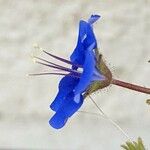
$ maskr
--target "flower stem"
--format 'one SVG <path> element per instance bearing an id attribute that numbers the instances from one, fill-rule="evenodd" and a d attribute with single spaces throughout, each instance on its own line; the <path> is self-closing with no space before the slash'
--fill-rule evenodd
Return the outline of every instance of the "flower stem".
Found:
<path id="1" fill-rule="evenodd" d="M 133 84 L 118 80 L 114 79 L 113 78 L 111 84 L 112 84 L 126 88 L 136 91 L 143 93 L 150 94 L 150 88 L 148 88 L 140 86 Z"/>

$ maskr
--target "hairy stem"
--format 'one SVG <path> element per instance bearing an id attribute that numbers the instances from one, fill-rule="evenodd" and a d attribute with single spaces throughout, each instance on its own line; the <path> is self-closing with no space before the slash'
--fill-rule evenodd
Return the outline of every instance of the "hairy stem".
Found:
<path id="1" fill-rule="evenodd" d="M 143 93 L 150 94 L 150 88 L 148 88 L 140 86 L 126 82 L 114 79 L 112 79 L 111 84 L 112 84 L 126 88 L 136 91 Z"/>

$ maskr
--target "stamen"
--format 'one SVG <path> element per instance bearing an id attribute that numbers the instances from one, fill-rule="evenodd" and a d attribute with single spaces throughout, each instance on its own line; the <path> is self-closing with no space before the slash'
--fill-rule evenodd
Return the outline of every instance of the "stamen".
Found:
<path id="1" fill-rule="evenodd" d="M 52 54 L 44 50 L 43 51 L 44 53 L 54 58 L 66 63 L 69 64 L 73 65 L 77 67 L 82 68 L 82 66 L 77 64 L 74 64 L 70 61 L 65 59 Z"/>
<path id="2" fill-rule="evenodd" d="M 43 61 L 48 63 L 62 68 L 68 69 L 70 68 L 64 67 L 62 66 L 51 62 L 39 57 L 34 56 L 32 57 Z M 77 70 L 70 69 L 73 71 L 78 73 L 83 72 L 83 69 L 81 68 L 79 68 L 77 72 Z M 35 62 L 37 61 L 35 60 L 34 60 Z M 80 70 L 81 70 L 81 71 L 80 72 Z"/>
<path id="3" fill-rule="evenodd" d="M 81 78 L 78 76 L 76 76 L 72 74 L 67 74 L 61 73 L 47 72 L 41 72 L 43 73 L 38 73 L 28 74 L 28 76 L 35 76 L 48 75 L 56 75 L 69 76 L 76 78 Z"/>
<path id="4" fill-rule="evenodd" d="M 34 56 L 34 58 L 41 60 L 48 63 L 61 68 L 70 69 L 66 67 L 64 67 L 62 66 L 51 62 L 46 60 L 45 59 Z M 74 71 L 76 71 L 75 69 Z M 35 62 L 36 62 L 36 61 L 35 60 Z M 71 68 L 71 70 L 72 70 L 72 69 Z"/>
<path id="5" fill-rule="evenodd" d="M 80 73 L 75 70 L 70 69 L 65 67 L 59 66 L 51 65 L 37 61 L 35 61 L 36 63 L 46 66 L 57 69 L 69 72 L 74 74 L 78 76 L 80 76 Z"/>
<path id="6" fill-rule="evenodd" d="M 33 57 L 35 58 L 43 61 L 56 66 L 61 67 L 63 66 L 61 66 L 56 64 L 46 60 L 45 59 L 34 56 Z"/>
<path id="7" fill-rule="evenodd" d="M 66 75 L 68 74 L 59 73 L 55 73 L 46 72 L 42 73 L 38 73 L 28 74 L 30 76 L 34 76 L 47 75 Z"/>
<path id="8" fill-rule="evenodd" d="M 89 97 L 95 106 L 96 106 L 100 113 L 101 114 L 109 121 L 120 131 L 127 137 L 127 139 L 131 141 L 132 142 L 131 138 L 130 138 L 126 132 L 116 123 L 109 117 L 104 113 L 104 112 L 97 104 L 91 96 L 89 96 Z"/>

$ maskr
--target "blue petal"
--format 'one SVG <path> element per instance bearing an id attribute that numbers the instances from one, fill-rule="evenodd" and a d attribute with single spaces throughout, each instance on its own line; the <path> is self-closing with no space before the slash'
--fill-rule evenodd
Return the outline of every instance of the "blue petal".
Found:
<path id="1" fill-rule="evenodd" d="M 93 43 L 88 49 L 87 54 L 86 52 L 86 57 L 85 62 L 83 68 L 83 72 L 81 76 L 80 80 L 77 86 L 75 87 L 74 92 L 76 94 L 83 92 L 88 86 L 91 82 L 92 78 L 96 68 L 95 69 L 96 64 L 95 55 L 93 51 L 93 49 L 95 44 Z"/>
<path id="2" fill-rule="evenodd" d="M 56 113 L 55 114 L 49 121 L 49 123 L 53 128 L 58 129 L 62 128 L 66 123 L 68 119 L 65 115 L 66 114 L 62 114 Z"/>
<path id="3" fill-rule="evenodd" d="M 59 91 L 56 97 L 52 103 L 51 103 L 50 107 L 53 111 L 57 111 L 62 104 L 66 96 L 72 91 L 79 81 L 79 80 L 78 78 L 74 78 L 70 76 L 69 76 L 70 74 L 66 76 L 62 78 L 59 84 Z"/>
<path id="4" fill-rule="evenodd" d="M 81 106 L 83 103 L 83 96 L 80 94 L 76 95 L 72 92 L 69 94 L 68 94 L 62 106 L 57 112 L 58 113 L 64 113 L 67 117 L 71 117 Z"/>
<path id="5" fill-rule="evenodd" d="M 79 95 L 78 103 L 74 100 L 75 96 L 73 92 L 72 92 L 69 94 L 68 95 L 65 100 L 61 106 L 52 118 L 50 119 L 49 124 L 54 128 L 58 129 L 63 127 L 66 123 L 69 117 L 70 117 L 80 108 L 83 103 L 83 96 L 81 95 Z"/>
<path id="6" fill-rule="evenodd" d="M 92 24 L 96 22 L 100 17 L 99 15 L 90 15 L 92 16 L 88 19 L 88 23 Z"/>
<path id="7" fill-rule="evenodd" d="M 87 51 L 87 48 L 93 43 L 95 43 L 95 47 L 94 48 L 98 47 L 97 46 L 96 38 L 95 37 L 92 26 L 90 25 L 91 24 L 81 20 L 79 26 L 79 32 L 77 45 L 70 57 L 70 58 L 73 63 L 83 65 L 85 60 L 85 56 Z"/>
<path id="8" fill-rule="evenodd" d="M 84 56 L 85 58 L 84 54 L 85 52 L 83 51 L 85 51 L 83 43 L 83 40 L 86 35 L 86 31 L 88 24 L 88 23 L 84 21 L 80 21 L 79 26 L 79 30 L 78 39 L 76 47 L 70 57 L 70 58 L 73 63 L 77 63 L 81 65 L 83 64 Z"/>

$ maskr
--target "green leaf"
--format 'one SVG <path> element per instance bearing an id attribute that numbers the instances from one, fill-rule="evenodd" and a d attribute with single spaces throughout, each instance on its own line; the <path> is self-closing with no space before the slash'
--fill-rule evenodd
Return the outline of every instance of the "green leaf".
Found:
<path id="1" fill-rule="evenodd" d="M 126 150 L 129 150 L 129 148 L 125 145 L 122 145 L 120 146 Z"/>
<path id="2" fill-rule="evenodd" d="M 125 142 L 127 143 L 120 146 L 125 150 L 146 150 L 144 146 L 141 138 L 139 137 L 136 143 L 134 140 L 133 142 L 129 141 Z"/>

